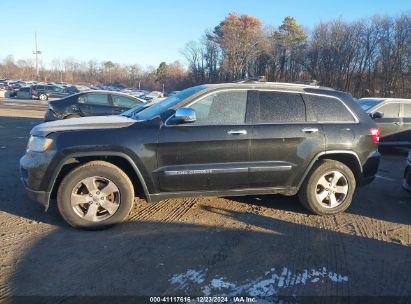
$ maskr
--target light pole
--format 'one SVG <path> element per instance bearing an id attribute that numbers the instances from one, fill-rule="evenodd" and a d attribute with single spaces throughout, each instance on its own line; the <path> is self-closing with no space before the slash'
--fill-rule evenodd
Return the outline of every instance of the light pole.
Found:
<path id="1" fill-rule="evenodd" d="M 39 76 L 38 59 L 38 55 L 42 54 L 41 53 L 41 52 L 42 51 L 38 50 L 37 39 L 37 35 L 35 31 L 35 51 L 33 51 L 33 54 L 35 54 L 36 62 L 36 80 L 39 80 Z"/>

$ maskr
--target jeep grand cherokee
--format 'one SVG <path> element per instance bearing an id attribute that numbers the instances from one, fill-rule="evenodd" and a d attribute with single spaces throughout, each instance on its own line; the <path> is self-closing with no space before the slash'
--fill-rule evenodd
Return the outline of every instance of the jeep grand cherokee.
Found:
<path id="1" fill-rule="evenodd" d="M 196 86 L 180 92 L 140 112 L 128 111 L 124 116 L 113 116 L 78 118 L 40 124 L 32 129 L 26 153 L 20 160 L 22 180 L 30 197 L 48 207 L 51 199 L 56 198 L 59 211 L 64 219 L 75 228 L 101 228 L 121 222 L 126 219 L 132 207 L 135 196 L 141 196 L 150 202 L 180 196 L 225 196 L 263 194 L 299 195 L 300 201 L 311 212 L 322 215 L 336 214 L 349 208 L 356 187 L 372 181 L 377 171 L 380 159 L 378 151 L 379 131 L 374 122 L 347 93 L 319 87 L 276 83 L 260 83 L 230 84 Z"/>

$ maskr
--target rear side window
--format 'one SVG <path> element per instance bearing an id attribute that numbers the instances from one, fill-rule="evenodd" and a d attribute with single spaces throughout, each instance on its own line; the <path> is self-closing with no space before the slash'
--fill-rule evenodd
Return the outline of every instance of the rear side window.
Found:
<path id="1" fill-rule="evenodd" d="M 325 96 L 313 95 L 306 95 L 305 98 L 310 101 L 313 110 L 317 118 L 317 121 L 322 122 L 355 122 L 355 118 L 353 116 L 344 104 L 338 99 L 330 97 Z"/>
<path id="2" fill-rule="evenodd" d="M 118 107 L 131 108 L 139 104 L 136 100 L 122 96 L 116 95 L 112 95 L 112 101 L 114 106 Z"/>
<path id="3" fill-rule="evenodd" d="M 108 96 L 107 94 L 87 94 L 79 97 L 78 98 L 78 102 L 81 103 L 89 104 L 102 105 L 109 105 Z"/>
<path id="4" fill-rule="evenodd" d="M 379 112 L 383 114 L 383 118 L 398 118 L 399 116 L 400 104 L 398 103 L 388 103 L 378 108 L 375 112 Z"/>
<path id="5" fill-rule="evenodd" d="M 253 123 L 272 123 L 295 122 L 306 122 L 306 111 L 304 102 L 300 94 L 270 91 L 259 91 L 259 106 Z"/>

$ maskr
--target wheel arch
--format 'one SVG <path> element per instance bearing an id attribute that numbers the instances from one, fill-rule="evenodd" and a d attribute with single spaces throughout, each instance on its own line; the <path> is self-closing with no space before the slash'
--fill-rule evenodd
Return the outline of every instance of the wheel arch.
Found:
<path id="1" fill-rule="evenodd" d="M 357 186 L 360 182 L 362 177 L 362 167 L 358 155 L 353 151 L 341 151 L 335 150 L 337 151 L 328 151 L 320 153 L 316 156 L 307 168 L 302 177 L 298 185 L 298 189 L 299 189 L 313 167 L 316 163 L 322 160 L 333 160 L 338 161 L 346 165 L 353 173 L 356 180 Z"/>
<path id="2" fill-rule="evenodd" d="M 89 162 L 98 160 L 107 162 L 117 166 L 128 175 L 133 184 L 135 193 L 138 196 L 143 197 L 150 202 L 150 197 L 147 185 L 140 171 L 133 160 L 126 154 L 119 152 L 105 152 L 86 152 L 70 154 L 61 161 L 54 172 L 51 181 L 52 181 L 50 189 L 50 198 L 52 199 L 56 198 L 57 191 L 60 184 L 66 174 L 80 165 Z"/>

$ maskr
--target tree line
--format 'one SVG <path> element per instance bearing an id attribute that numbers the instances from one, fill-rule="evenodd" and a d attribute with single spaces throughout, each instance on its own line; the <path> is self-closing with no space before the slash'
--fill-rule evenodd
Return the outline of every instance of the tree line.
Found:
<path id="1" fill-rule="evenodd" d="M 41 68 L 40 77 L 43 79 L 76 83 L 97 83 L 133 87 L 140 85 L 146 88 L 159 89 L 164 85 L 168 91 L 177 90 L 197 84 L 235 81 L 246 78 L 263 76 L 268 81 L 315 83 L 340 90 L 351 92 L 355 96 L 411 97 L 411 13 L 407 12 L 395 17 L 379 16 L 349 22 L 339 19 L 319 23 L 309 32 L 292 17 L 285 17 L 280 26 L 265 25 L 256 17 L 231 13 L 211 30 L 207 31 L 199 40 L 187 42 L 182 52 L 187 62 L 187 67 L 178 62 L 168 64 L 163 62 L 156 68 L 143 69 L 138 65 L 120 65 L 110 61 L 102 62 L 93 61 L 79 62 L 73 59 L 54 60 L 49 68 Z M 33 60 L 15 60 L 10 55 L 0 64 L 0 77 L 30 79 L 36 78 Z"/>

